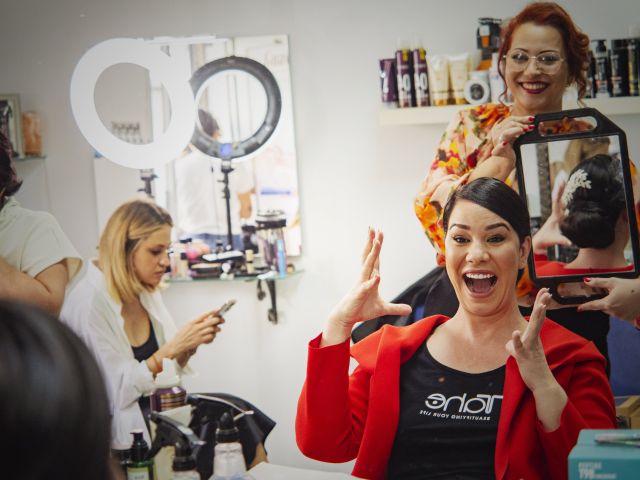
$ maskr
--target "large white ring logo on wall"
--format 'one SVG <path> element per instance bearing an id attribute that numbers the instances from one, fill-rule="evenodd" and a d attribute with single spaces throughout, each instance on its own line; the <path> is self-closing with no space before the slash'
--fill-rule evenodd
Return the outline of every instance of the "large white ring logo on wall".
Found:
<path id="1" fill-rule="evenodd" d="M 80 130 L 89 143 L 101 154 L 110 160 L 123 166 L 140 169 L 157 167 L 177 157 L 190 141 L 195 125 L 195 104 L 194 97 L 188 78 L 180 75 L 181 68 L 172 58 L 161 51 L 157 46 L 151 45 L 140 39 L 119 38 L 107 40 L 96 45 L 86 52 L 77 64 L 72 77 L 70 91 L 72 112 Z M 164 134 L 150 143 L 142 145 L 128 143 L 114 136 L 101 121 L 96 110 L 94 92 L 98 78 L 107 68 L 122 63 L 130 63 L 148 69 L 151 74 L 162 82 L 166 90 L 171 106 L 171 119 Z"/>

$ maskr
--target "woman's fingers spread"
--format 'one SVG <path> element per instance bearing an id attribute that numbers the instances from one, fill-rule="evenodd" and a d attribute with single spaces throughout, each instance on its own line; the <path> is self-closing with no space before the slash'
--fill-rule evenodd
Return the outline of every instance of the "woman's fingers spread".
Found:
<path id="1" fill-rule="evenodd" d="M 537 294 L 527 328 L 527 333 L 526 338 L 534 338 L 539 336 L 545 317 L 547 306 L 551 298 L 548 288 L 542 288 Z"/>
<path id="2" fill-rule="evenodd" d="M 364 262 L 361 277 L 361 282 L 365 282 L 369 280 L 372 276 L 378 258 L 380 253 L 383 237 L 381 233 L 382 232 L 378 232 L 375 237 L 372 248 Z"/>
<path id="3" fill-rule="evenodd" d="M 375 232 L 369 225 L 367 235 L 367 240 L 364 248 L 361 255 L 361 263 L 364 264 L 372 248 L 374 239 L 375 237 Z"/>

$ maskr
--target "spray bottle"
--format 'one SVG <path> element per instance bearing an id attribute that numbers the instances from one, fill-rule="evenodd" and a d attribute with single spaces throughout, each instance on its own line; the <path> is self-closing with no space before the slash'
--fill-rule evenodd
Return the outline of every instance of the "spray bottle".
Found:
<path id="1" fill-rule="evenodd" d="M 172 464 L 172 469 L 173 473 L 172 480 L 201 480 L 201 476 L 196 469 L 196 457 L 198 449 L 206 443 L 199 439 L 191 429 L 174 420 L 156 412 L 152 412 L 149 419 L 156 424 L 156 434 L 149 452 L 148 456 L 152 457 L 156 455 L 162 447 L 169 446 L 175 446 L 175 454 Z"/>
<path id="2" fill-rule="evenodd" d="M 242 451 L 242 447 L 239 441 L 239 431 L 235 425 L 234 418 L 229 412 L 224 412 L 220 418 L 218 427 L 216 431 L 216 444 L 215 448 L 213 474 L 210 480 L 236 480 L 253 479 L 247 472 L 245 461 Z"/>
<path id="3" fill-rule="evenodd" d="M 191 420 L 189 427 L 203 440 L 207 442 L 207 445 L 199 450 L 197 457 L 198 469 L 201 473 L 203 479 L 207 479 L 212 475 L 214 460 L 214 446 L 216 442 L 215 431 L 220 416 L 225 412 L 232 411 L 239 414 L 235 417 L 237 419 L 245 415 L 253 415 L 253 410 L 244 410 L 233 402 L 219 396 L 200 394 L 189 394 L 187 398 L 187 403 L 193 407 Z M 244 455 L 250 455 L 250 452 L 244 452 Z"/>
<path id="4" fill-rule="evenodd" d="M 144 439 L 142 430 L 135 430 L 131 432 L 134 438 L 130 450 L 130 460 L 126 467 L 127 476 L 127 480 L 155 480 L 155 471 L 153 458 L 148 457 L 149 448 L 147 443 Z"/>

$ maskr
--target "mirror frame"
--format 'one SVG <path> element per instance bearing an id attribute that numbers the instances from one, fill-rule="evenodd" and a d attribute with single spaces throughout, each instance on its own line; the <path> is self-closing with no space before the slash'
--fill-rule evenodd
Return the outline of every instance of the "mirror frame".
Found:
<path id="1" fill-rule="evenodd" d="M 622 272 L 598 273 L 539 277 L 536 274 L 533 248 L 529 254 L 528 263 L 529 274 L 532 281 L 536 286 L 549 287 L 555 300 L 563 304 L 571 304 L 582 303 L 602 295 L 589 297 L 583 296 L 563 297 L 558 294 L 557 287 L 562 284 L 578 282 L 582 283 L 585 277 L 611 277 L 636 278 L 640 273 L 640 248 L 638 244 L 638 230 L 628 153 L 626 136 L 625 132 L 608 118 L 596 109 L 591 107 L 536 115 L 533 123 L 535 127 L 532 131 L 524 134 L 514 142 L 514 148 L 516 155 L 516 168 L 519 193 L 529 208 L 527 199 L 521 146 L 532 144 L 549 143 L 564 140 L 617 136 L 619 141 L 621 166 L 625 191 L 626 209 L 629 219 L 630 239 L 635 269 Z M 587 131 L 542 135 L 539 130 L 541 122 L 568 119 L 583 118 L 590 117 L 596 120 L 595 128 Z"/>
<path id="2" fill-rule="evenodd" d="M 230 153 L 224 152 L 224 145 L 203 132 L 197 121 L 191 142 L 198 150 L 205 154 L 216 158 L 233 159 L 249 155 L 265 144 L 274 132 L 280 117 L 282 106 L 282 100 L 280 90 L 274 76 L 266 66 L 252 59 L 246 57 L 230 56 L 214 60 L 205 64 L 193 73 L 190 81 L 196 103 L 201 89 L 212 76 L 230 70 L 237 70 L 245 72 L 257 79 L 265 90 L 267 101 L 267 106 L 265 118 L 257 131 L 248 138 L 232 143 Z"/>

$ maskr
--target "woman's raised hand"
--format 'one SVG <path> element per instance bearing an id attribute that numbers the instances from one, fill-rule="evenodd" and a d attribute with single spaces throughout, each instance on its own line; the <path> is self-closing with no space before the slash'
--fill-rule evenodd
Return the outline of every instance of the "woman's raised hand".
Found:
<path id="1" fill-rule="evenodd" d="M 216 316 L 217 309 L 200 316 L 184 325 L 170 341 L 165 344 L 168 348 L 168 357 L 176 359 L 181 366 L 184 366 L 188 360 L 195 352 L 200 345 L 211 343 L 215 338 L 217 334 L 221 330 L 220 326 L 224 321 L 223 317 Z"/>
<path id="2" fill-rule="evenodd" d="M 510 116 L 494 124 L 489 133 L 487 139 L 490 145 L 493 145 L 491 156 L 478 164 L 476 168 L 472 169 L 468 179 L 469 182 L 478 178 L 485 177 L 491 177 L 496 178 L 502 181 L 506 180 L 514 169 L 516 157 L 512 144 L 521 135 L 533 129 L 533 116 Z"/>
<path id="3" fill-rule="evenodd" d="M 362 256 L 362 268 L 359 279 L 354 286 L 331 311 L 328 323 L 324 331 L 321 346 L 333 345 L 345 341 L 350 335 L 353 325 L 358 322 L 369 320 L 386 315 L 407 315 L 411 313 L 411 306 L 404 304 L 395 304 L 384 301 L 379 294 L 378 287 L 380 282 L 379 259 L 383 238 L 382 232 L 376 232 L 370 228 L 368 234 L 367 241 Z"/>
<path id="4" fill-rule="evenodd" d="M 533 130 L 534 126 L 532 123 L 535 118 L 532 116 L 510 116 L 496 123 L 492 128 L 490 132 L 489 137 L 494 147 L 492 155 L 512 158 L 515 162 L 515 155 L 513 151 L 512 145 L 515 140 L 523 134 Z"/>
<path id="5" fill-rule="evenodd" d="M 517 330 L 513 332 L 512 337 L 506 344 L 506 349 L 516 360 L 521 377 L 526 385 L 532 393 L 535 401 L 537 417 L 547 432 L 557 429 L 560 424 L 560 418 L 568 400 L 567 394 L 556 380 L 547 362 L 540 337 L 540 332 L 544 323 L 547 306 L 551 299 L 548 289 L 544 288 L 538 292 L 528 324 L 523 333 Z"/>
<path id="6" fill-rule="evenodd" d="M 523 332 L 517 330 L 513 332 L 512 337 L 506 344 L 506 349 L 516 360 L 523 380 L 529 389 L 533 391 L 537 388 L 546 386 L 550 380 L 554 380 L 548 365 L 540 338 L 540 332 L 544 323 L 547 305 L 551 299 L 548 289 L 543 288 L 538 291 L 527 326 Z"/>

